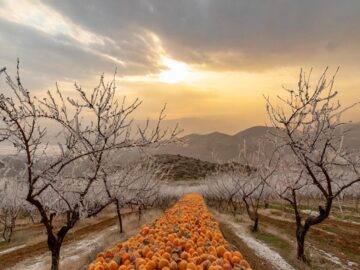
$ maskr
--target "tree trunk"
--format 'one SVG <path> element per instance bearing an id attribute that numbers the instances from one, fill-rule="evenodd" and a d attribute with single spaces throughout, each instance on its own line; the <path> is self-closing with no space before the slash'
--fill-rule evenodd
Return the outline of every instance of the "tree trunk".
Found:
<path id="1" fill-rule="evenodd" d="M 18 216 L 12 216 L 11 212 L 7 217 L 8 213 L 5 213 L 5 220 L 4 224 L 3 233 L 2 232 L 3 237 L 6 242 L 10 242 L 12 237 L 13 231 L 13 230 L 15 227 L 16 217 Z M 10 218 L 10 222 L 9 220 Z"/>
<path id="2" fill-rule="evenodd" d="M 301 261 L 307 264 L 308 264 L 307 257 L 306 259 L 305 252 L 305 238 L 308 230 L 309 229 L 300 224 L 298 225 L 297 226 L 296 232 L 297 246 L 297 258 Z"/>
<path id="3" fill-rule="evenodd" d="M 51 252 L 51 270 L 57 270 L 59 269 L 60 257 L 60 252 L 63 241 L 68 231 L 74 226 L 75 222 L 72 223 L 62 227 L 61 228 L 57 233 L 55 236 L 52 231 L 48 231 L 48 239 L 47 241 L 49 249 Z M 78 215 L 74 217 L 78 217 Z"/>
<path id="4" fill-rule="evenodd" d="M 119 230 L 120 234 L 123 233 L 123 225 L 122 221 L 121 208 L 119 203 L 116 199 L 117 217 L 118 215 L 119 226 Z"/>
<path id="5" fill-rule="evenodd" d="M 360 198 L 358 195 L 355 199 L 355 208 L 357 213 L 359 213 L 360 212 L 359 209 L 359 204 Z"/>
<path id="6" fill-rule="evenodd" d="M 258 230 L 259 217 L 258 213 L 258 209 L 256 208 L 252 209 L 252 211 L 251 212 L 250 206 L 246 198 L 243 198 L 243 201 L 245 205 L 248 216 L 254 223 L 253 222 L 252 230 L 253 232 L 257 232 Z"/>
<path id="7" fill-rule="evenodd" d="M 338 209 L 339 208 L 342 219 L 344 219 L 344 214 L 342 204 L 342 200 L 339 195 L 337 198 L 338 205 Z"/>
<path id="8" fill-rule="evenodd" d="M 237 206 L 236 202 L 234 202 L 232 203 L 233 207 L 233 216 L 236 217 L 237 211 Z"/>
<path id="9" fill-rule="evenodd" d="M 141 219 L 141 216 L 142 212 L 141 211 L 141 207 L 139 207 L 138 210 L 138 221 L 142 220 Z"/>
<path id="10" fill-rule="evenodd" d="M 51 270 L 58 270 L 59 268 L 60 256 L 60 252 L 61 244 L 56 243 L 51 247 L 49 247 L 51 251 Z"/>
<path id="11" fill-rule="evenodd" d="M 264 209 L 268 209 L 269 207 L 269 201 L 270 200 L 266 199 L 264 201 Z"/>
<path id="12" fill-rule="evenodd" d="M 32 213 L 28 214 L 31 215 L 29 216 L 32 223 L 33 224 L 35 224 L 35 220 L 33 216 L 33 215 L 30 214 Z"/>
<path id="13" fill-rule="evenodd" d="M 47 241 L 49 249 L 51 253 L 51 270 L 57 270 L 59 269 L 60 255 L 60 251 L 62 243 L 63 238 L 59 238 L 59 233 L 57 238 L 53 233 L 48 233 L 48 237 Z"/>
<path id="14" fill-rule="evenodd" d="M 4 226 L 3 233 L 3 237 L 5 241 L 9 243 L 11 240 L 13 230 L 12 227 L 5 224 Z"/>
<path id="15" fill-rule="evenodd" d="M 257 212 L 254 216 L 254 220 L 252 221 L 254 221 L 252 229 L 253 232 L 257 232 L 258 230 L 258 226 L 259 218 L 257 214 Z"/>

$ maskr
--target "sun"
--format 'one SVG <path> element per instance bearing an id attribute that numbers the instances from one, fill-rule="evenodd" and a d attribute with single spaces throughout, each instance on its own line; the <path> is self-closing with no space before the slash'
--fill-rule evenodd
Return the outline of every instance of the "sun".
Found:
<path id="1" fill-rule="evenodd" d="M 190 71 L 188 65 L 182 62 L 181 62 L 165 57 L 162 58 L 162 63 L 167 69 L 160 73 L 159 78 L 160 81 L 164 83 L 175 84 L 185 80 L 189 79 L 190 75 Z"/>

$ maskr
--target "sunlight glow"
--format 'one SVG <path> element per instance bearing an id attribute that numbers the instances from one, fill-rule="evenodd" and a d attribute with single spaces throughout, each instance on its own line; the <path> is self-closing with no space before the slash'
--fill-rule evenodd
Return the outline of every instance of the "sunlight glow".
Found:
<path id="1" fill-rule="evenodd" d="M 188 65 L 184 63 L 165 57 L 163 57 L 162 62 L 167 68 L 167 69 L 160 73 L 159 78 L 160 82 L 168 83 L 171 84 L 175 84 L 190 79 L 190 71 Z"/>

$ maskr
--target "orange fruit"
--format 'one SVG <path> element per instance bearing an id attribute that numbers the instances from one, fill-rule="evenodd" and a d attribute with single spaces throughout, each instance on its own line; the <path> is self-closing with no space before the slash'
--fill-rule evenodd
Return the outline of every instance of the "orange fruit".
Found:
<path id="1" fill-rule="evenodd" d="M 169 209 L 151 225 L 143 225 L 138 234 L 121 243 L 117 244 L 113 247 L 97 254 L 95 262 L 89 263 L 88 270 L 153 270 L 157 269 L 170 270 L 232 270 L 234 264 L 238 264 L 243 268 L 247 270 L 252 270 L 248 263 L 238 251 L 232 251 L 227 242 L 222 236 L 219 225 L 207 208 L 204 201 L 200 195 L 192 193 L 184 196 L 171 208 Z"/>
<path id="2" fill-rule="evenodd" d="M 196 270 L 196 265 L 192 262 L 188 263 L 187 264 L 187 269 L 194 270 Z"/>
<path id="3" fill-rule="evenodd" d="M 113 259 L 112 262 L 111 260 L 109 264 L 108 262 L 108 266 L 109 270 L 118 270 L 118 268 L 119 268 L 117 264 Z"/>
<path id="4" fill-rule="evenodd" d="M 219 257 L 223 257 L 223 256 L 226 251 L 225 247 L 223 246 L 218 246 L 216 249 L 217 254 Z"/>
<path id="5" fill-rule="evenodd" d="M 178 269 L 181 270 L 186 270 L 187 268 L 187 262 L 185 260 L 181 260 L 178 264 Z"/>
<path id="6" fill-rule="evenodd" d="M 168 267 L 169 265 L 169 261 L 167 259 L 163 258 L 161 260 L 160 258 L 159 264 L 159 268 L 161 268 L 161 269 L 165 267 Z"/>
<path id="7" fill-rule="evenodd" d="M 241 258 L 239 258 L 239 257 L 235 255 L 235 256 L 232 257 L 232 264 L 240 264 L 241 260 Z"/>
<path id="8" fill-rule="evenodd" d="M 156 268 L 156 266 L 154 262 L 152 261 L 148 261 L 145 267 L 146 270 L 152 270 Z"/>

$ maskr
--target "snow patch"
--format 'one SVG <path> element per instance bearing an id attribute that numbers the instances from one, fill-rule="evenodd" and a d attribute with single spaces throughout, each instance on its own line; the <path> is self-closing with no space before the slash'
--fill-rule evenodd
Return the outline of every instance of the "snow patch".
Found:
<path id="1" fill-rule="evenodd" d="M 2 251 L 0 251 L 0 255 L 8 253 L 21 248 L 26 247 L 26 245 L 24 244 L 22 245 L 17 246 L 10 248 L 6 249 Z"/>
<path id="2" fill-rule="evenodd" d="M 337 265 L 339 265 L 342 269 L 347 270 L 351 270 L 355 269 L 352 267 L 358 266 L 358 264 L 354 262 L 349 261 L 348 263 L 347 261 L 347 265 L 343 265 L 340 259 L 334 255 L 330 253 L 323 250 L 317 248 L 312 245 L 312 248 L 318 252 L 326 259 Z"/>
<path id="3" fill-rule="evenodd" d="M 312 216 L 316 216 L 317 214 L 317 212 L 313 210 L 309 209 L 304 209 L 306 210 L 301 210 L 302 213 Z"/>

